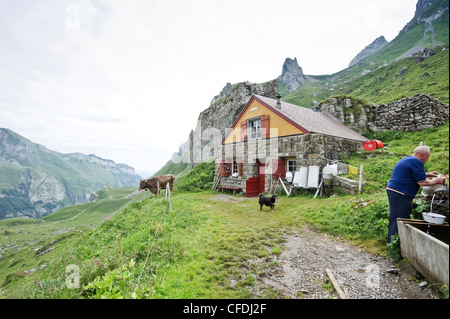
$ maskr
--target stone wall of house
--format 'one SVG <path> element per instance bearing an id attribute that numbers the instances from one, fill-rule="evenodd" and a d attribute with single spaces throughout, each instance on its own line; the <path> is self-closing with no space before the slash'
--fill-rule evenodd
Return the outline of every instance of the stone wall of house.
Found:
<path id="1" fill-rule="evenodd" d="M 364 142 L 340 138 L 321 134 L 314 133 L 308 134 L 270 139 L 265 139 L 251 140 L 247 142 L 223 145 L 220 147 L 219 154 L 221 154 L 216 161 L 216 172 L 219 172 L 220 163 L 224 160 L 231 162 L 234 160 L 242 164 L 242 180 L 258 176 L 258 169 L 257 160 L 265 162 L 266 186 L 266 191 L 270 188 L 273 159 L 282 158 L 296 158 L 297 166 L 299 168 L 303 166 L 318 166 L 323 167 L 331 160 L 344 160 L 363 147 Z M 220 186 L 231 186 L 225 184 L 227 179 L 223 179 Z M 243 186 L 245 192 L 245 182 Z"/>

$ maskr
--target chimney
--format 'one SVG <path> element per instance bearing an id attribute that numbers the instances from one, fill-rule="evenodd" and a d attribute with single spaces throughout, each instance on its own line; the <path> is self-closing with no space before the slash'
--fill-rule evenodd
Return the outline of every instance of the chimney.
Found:
<path id="1" fill-rule="evenodd" d="M 281 110 L 281 96 L 279 93 L 276 97 L 277 99 L 277 103 L 276 105 L 279 110 Z"/>
<path id="2" fill-rule="evenodd" d="M 312 109 L 314 112 L 318 112 L 320 111 L 319 108 L 318 103 L 315 101 L 313 101 L 313 105 Z"/>

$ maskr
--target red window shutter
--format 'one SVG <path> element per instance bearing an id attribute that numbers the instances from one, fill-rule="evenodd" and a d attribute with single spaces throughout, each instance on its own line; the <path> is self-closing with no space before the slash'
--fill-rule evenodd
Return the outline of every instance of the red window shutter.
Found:
<path id="1" fill-rule="evenodd" d="M 241 141 L 246 141 L 247 139 L 247 121 L 243 121 L 242 123 L 241 121 Z"/>
<path id="2" fill-rule="evenodd" d="M 270 133 L 269 119 L 269 115 L 265 115 L 261 116 L 261 137 L 264 138 L 268 138 L 270 137 L 269 131 Z"/>
<path id="3" fill-rule="evenodd" d="M 283 180 L 286 176 L 285 159 L 280 158 L 278 159 L 273 159 L 272 166 L 272 178 L 274 179 L 278 179 L 279 177 Z"/>
<path id="4" fill-rule="evenodd" d="M 238 173 L 239 177 L 242 177 L 243 167 L 243 163 L 239 162 L 241 163 L 238 163 Z"/>

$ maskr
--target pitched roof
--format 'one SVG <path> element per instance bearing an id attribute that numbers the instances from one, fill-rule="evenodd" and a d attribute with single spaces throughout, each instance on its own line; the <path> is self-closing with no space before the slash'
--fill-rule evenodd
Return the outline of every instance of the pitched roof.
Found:
<path id="1" fill-rule="evenodd" d="M 254 94 L 254 96 L 269 107 L 279 112 L 311 133 L 317 133 L 355 140 L 364 141 L 368 141 L 365 137 L 346 126 L 335 118 L 325 113 L 313 111 L 313 110 L 281 101 L 281 110 L 277 106 L 277 100 Z"/>

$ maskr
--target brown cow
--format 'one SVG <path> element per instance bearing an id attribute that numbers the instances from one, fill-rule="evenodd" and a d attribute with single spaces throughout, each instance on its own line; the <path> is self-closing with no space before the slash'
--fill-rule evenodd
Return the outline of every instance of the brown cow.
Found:
<path id="1" fill-rule="evenodd" d="M 175 179 L 175 176 L 171 174 L 167 174 L 169 175 L 164 175 L 158 176 L 145 180 L 141 180 L 139 190 L 145 189 L 143 190 L 149 189 L 153 194 L 157 194 L 157 182 L 159 182 L 159 185 L 160 189 L 166 189 L 166 186 L 168 182 L 169 184 L 169 188 L 172 192 L 173 188 L 173 184 Z"/>

